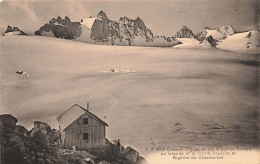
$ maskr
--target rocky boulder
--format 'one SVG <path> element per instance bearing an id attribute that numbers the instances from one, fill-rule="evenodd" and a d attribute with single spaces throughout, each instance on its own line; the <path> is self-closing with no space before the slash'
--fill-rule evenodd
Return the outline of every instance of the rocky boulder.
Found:
<path id="1" fill-rule="evenodd" d="M 51 129 L 50 125 L 49 125 L 46 123 L 39 121 L 35 121 L 34 124 L 34 126 L 30 132 L 30 137 L 34 137 L 35 135 L 39 136 L 36 138 L 41 138 L 42 142 L 46 143 L 42 145 L 42 146 L 46 144 L 49 145 L 61 146 L 62 144 L 61 137 L 61 133 L 56 129 Z"/>
<path id="2" fill-rule="evenodd" d="M 125 156 L 125 157 L 129 163 L 130 164 L 143 164 L 147 163 L 145 159 L 139 155 L 139 153 L 137 151 L 130 147 L 126 147 L 128 148 L 125 148 L 123 152 Z"/>
<path id="3" fill-rule="evenodd" d="M 9 114 L 3 114 L 5 115 L 0 115 L 0 128 L 1 147 L 1 151 L 2 163 L 9 163 L 16 164 L 30 163 L 30 160 L 29 160 L 32 156 L 31 151 L 34 144 L 33 144 L 28 136 L 29 136 L 29 131 L 25 128 L 23 126 L 17 125 L 15 124 L 19 121 L 16 118 Z"/>
<path id="4" fill-rule="evenodd" d="M 15 128 L 16 124 L 18 121 L 16 118 L 9 114 L 2 114 L 4 115 L 0 115 L 0 125 L 4 127 Z"/>
<path id="5" fill-rule="evenodd" d="M 57 163 L 57 160 L 56 160 L 58 152 L 58 148 L 50 145 L 49 146 L 48 139 L 45 134 L 45 130 L 48 135 L 48 131 L 51 133 L 50 128 L 47 124 L 38 122 L 35 123 L 35 127 L 42 130 L 35 131 L 32 135 L 27 129 L 20 125 L 17 125 L 18 120 L 10 114 L 0 115 L 0 136 L 1 142 L 0 146 L 1 150 L 1 163 L 6 164 L 21 164 L 44 163 Z"/>

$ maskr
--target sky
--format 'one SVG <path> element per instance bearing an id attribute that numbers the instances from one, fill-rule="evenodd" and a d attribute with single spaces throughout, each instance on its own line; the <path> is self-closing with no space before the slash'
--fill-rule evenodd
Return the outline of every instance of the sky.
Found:
<path id="1" fill-rule="evenodd" d="M 7 25 L 16 26 L 25 32 L 33 34 L 35 30 L 39 29 L 43 25 L 48 22 L 51 18 L 59 16 L 68 16 L 73 21 L 79 21 L 90 16 L 96 16 L 100 10 L 104 11 L 107 15 L 109 19 L 118 21 L 120 17 L 126 16 L 134 19 L 139 16 L 143 20 L 147 27 L 151 29 L 153 33 L 158 35 L 173 36 L 183 25 L 187 25 L 194 33 L 198 33 L 206 26 L 212 28 L 216 28 L 225 25 L 231 25 L 238 31 L 257 30 L 259 25 L 259 0 L 173 0 L 169 1 L 165 0 L 156 1 L 142 0 L 136 1 L 111 0 L 103 1 L 63 0 L 43 0 L 39 1 L 33 0 L 21 0 L 17 1 L 13 0 L 5 0 L 0 2 L 0 24 L 1 32 L 6 29 Z"/>

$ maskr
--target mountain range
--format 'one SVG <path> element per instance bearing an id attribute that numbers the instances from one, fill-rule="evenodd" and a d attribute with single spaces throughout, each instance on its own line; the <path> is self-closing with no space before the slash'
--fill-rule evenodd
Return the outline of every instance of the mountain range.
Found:
<path id="1" fill-rule="evenodd" d="M 226 26 L 223 26 L 216 29 L 211 29 L 207 27 L 205 27 L 202 31 L 197 34 L 194 34 L 188 27 L 184 26 L 183 26 L 181 30 L 179 30 L 175 36 L 176 40 L 180 41 L 182 43 L 173 47 L 175 48 L 204 48 L 202 49 L 215 47 L 216 48 L 221 49 L 238 52 L 257 54 L 260 52 L 260 36 L 259 31 L 251 30 L 252 31 L 240 32 L 236 32 L 236 30 L 230 25 Z"/>
<path id="2" fill-rule="evenodd" d="M 155 36 L 151 30 L 147 27 L 140 17 L 138 17 L 135 19 L 131 19 L 127 17 L 122 17 L 117 21 L 110 20 L 104 12 L 100 11 L 96 17 L 92 17 L 83 19 L 79 22 L 71 22 L 67 15 L 64 20 L 61 17 L 53 18 L 47 23 L 39 29 L 40 30 L 35 31 L 35 35 L 47 36 L 51 36 L 59 38 L 72 39 L 83 42 L 91 43 L 96 44 L 119 45 L 144 46 L 156 46 L 171 47 L 179 43 L 178 41 L 170 40 L 165 37 L 161 36 Z"/>
<path id="3" fill-rule="evenodd" d="M 140 17 L 133 19 L 126 17 L 121 17 L 118 21 L 114 21 L 108 18 L 105 12 L 101 11 L 94 17 L 85 18 L 78 22 L 73 22 L 66 15 L 63 20 L 59 15 L 57 18 L 53 18 L 39 29 L 35 31 L 35 35 L 56 37 L 57 38 L 71 39 L 73 40 L 95 44 L 113 45 L 130 46 L 168 47 L 181 48 L 216 48 L 240 52 L 249 51 L 255 53 L 259 52 L 260 48 L 260 36 L 259 31 L 255 31 L 253 30 L 239 33 L 230 25 L 224 26 L 214 29 L 210 29 L 209 27 L 205 27 L 202 31 L 197 34 L 195 34 L 185 25 L 178 31 L 176 35 L 168 37 L 164 36 L 159 36 L 155 34 L 148 28 Z M 5 35 L 10 34 L 10 26 L 4 34 Z"/>

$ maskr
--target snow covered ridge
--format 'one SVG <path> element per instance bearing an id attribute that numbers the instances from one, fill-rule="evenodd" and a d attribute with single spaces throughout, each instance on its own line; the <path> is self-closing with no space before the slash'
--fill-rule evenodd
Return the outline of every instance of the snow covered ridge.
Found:
<path id="1" fill-rule="evenodd" d="M 204 35 L 204 33 L 199 33 L 196 35 L 185 25 L 177 32 L 177 34 L 173 37 L 177 39 L 176 40 L 181 42 L 181 44 L 179 45 L 174 46 L 174 48 L 191 48 L 206 49 L 214 47 L 216 47 L 216 40 L 211 36 L 213 35 L 209 35 L 202 36 L 202 34 Z"/>
<path id="2" fill-rule="evenodd" d="M 176 40 L 181 42 L 181 44 L 173 46 L 175 47 L 173 48 L 191 48 L 206 49 L 214 47 L 220 49 L 222 49 L 236 52 L 252 54 L 259 54 L 260 50 L 260 38 L 259 31 L 252 30 L 247 32 L 242 32 L 238 33 L 232 26 L 228 25 L 229 26 L 223 26 L 215 29 L 211 29 L 207 27 L 196 35 L 186 26 L 183 26 L 177 33 L 174 37 Z"/>
<path id="3" fill-rule="evenodd" d="M 223 26 L 216 29 L 210 29 L 209 27 L 205 27 L 202 31 L 197 34 L 194 34 L 185 24 L 177 33 L 175 36 L 175 38 L 194 38 L 200 41 L 202 41 L 206 39 L 207 37 L 212 36 L 213 38 L 218 40 L 223 39 L 227 36 L 228 36 L 232 35 L 236 33 L 236 31 L 233 27 L 229 25 L 227 26 Z"/>
<path id="4" fill-rule="evenodd" d="M 196 36 L 197 39 L 201 41 L 202 40 L 207 37 L 211 35 L 214 39 L 219 39 L 217 40 L 224 39 L 225 39 L 225 37 L 232 35 L 236 33 L 236 30 L 230 25 L 226 25 L 228 26 L 223 26 L 216 29 L 211 29 L 207 27 L 205 27 L 203 31 L 199 32 Z"/>
<path id="5" fill-rule="evenodd" d="M 251 30 L 251 31 L 240 33 L 236 33 L 232 35 L 228 36 L 224 39 L 219 41 L 217 47 L 217 48 L 232 51 L 246 53 L 255 54 L 259 54 L 260 50 L 260 35 L 259 31 Z"/>

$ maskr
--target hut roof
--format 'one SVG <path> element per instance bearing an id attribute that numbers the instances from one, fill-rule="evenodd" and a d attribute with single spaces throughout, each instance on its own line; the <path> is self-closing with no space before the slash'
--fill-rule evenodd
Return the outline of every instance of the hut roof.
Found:
<path id="1" fill-rule="evenodd" d="M 87 113 L 96 119 L 103 124 L 107 126 L 109 125 L 106 123 L 98 117 L 92 113 L 88 110 L 87 110 L 81 106 L 77 104 L 75 104 L 63 113 L 57 117 L 57 120 L 60 125 L 61 129 L 63 130 L 65 129 L 71 124 L 75 121 L 81 116 L 86 113 Z"/>

